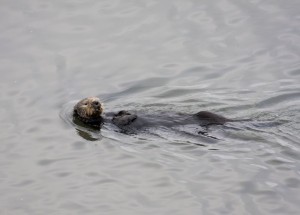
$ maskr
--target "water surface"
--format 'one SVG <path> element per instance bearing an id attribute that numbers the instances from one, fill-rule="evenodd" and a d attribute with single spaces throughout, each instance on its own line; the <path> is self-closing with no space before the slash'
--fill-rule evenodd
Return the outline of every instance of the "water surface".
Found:
<path id="1" fill-rule="evenodd" d="M 300 140 L 299 136 L 300 124 L 300 37 L 300 5 L 298 0 L 246 1 L 236 0 L 198 1 L 192 0 L 158 1 L 119 1 L 115 0 L 61 1 L 49 1 L 25 0 L 17 2 L 2 0 L 0 10 L 0 70 L 1 74 L 0 87 L 1 98 L 0 105 L 0 168 L 0 214 L 192 214 L 299 214 L 300 168 Z M 68 121 L 73 103 L 86 96 L 98 96 L 103 100 L 106 110 L 113 111 L 124 109 L 150 111 L 168 111 L 192 113 L 202 110 L 208 110 L 234 118 L 252 118 L 256 123 L 242 123 L 210 127 L 209 134 L 219 139 L 211 142 L 204 138 L 191 139 L 161 129 L 158 136 L 128 135 L 116 132 L 109 127 L 97 132 L 76 126 Z"/>

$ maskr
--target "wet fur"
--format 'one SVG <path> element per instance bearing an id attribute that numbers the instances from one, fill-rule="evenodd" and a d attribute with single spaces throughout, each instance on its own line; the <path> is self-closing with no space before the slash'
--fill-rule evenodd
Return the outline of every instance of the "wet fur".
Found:
<path id="1" fill-rule="evenodd" d="M 126 126 L 130 124 L 137 119 L 137 115 L 133 114 L 132 114 L 127 111 L 126 111 L 123 110 L 119 112 L 115 115 L 114 116 L 112 120 L 113 123 L 119 126 L 123 126 L 122 127 Z"/>
<path id="2" fill-rule="evenodd" d="M 74 107 L 74 117 L 75 117 L 86 123 L 93 124 L 103 121 L 102 115 L 103 111 L 103 105 L 97 97 L 89 97 L 84 99 L 83 99 L 77 103 Z"/>
<path id="3" fill-rule="evenodd" d="M 221 125 L 225 123 L 231 121 L 235 121 L 213 113 L 206 111 L 201 111 L 195 114 L 191 115 L 187 114 L 188 118 L 187 120 L 176 120 L 176 117 L 168 120 L 169 116 L 152 116 L 152 118 L 139 117 L 136 115 L 124 110 L 122 110 L 115 114 L 112 114 L 111 122 L 120 128 L 123 129 L 129 126 L 137 126 L 137 128 L 141 127 L 145 125 L 152 126 L 158 126 L 162 124 L 168 127 L 170 126 L 183 124 L 192 123 L 198 124 L 202 126 L 215 125 Z M 74 108 L 74 117 L 87 124 L 92 125 L 99 125 L 105 121 L 101 116 L 103 112 L 103 104 L 101 104 L 99 98 L 95 97 L 89 97 L 84 99 L 83 99 L 76 104 Z M 95 106 L 95 103 L 100 104 Z"/>

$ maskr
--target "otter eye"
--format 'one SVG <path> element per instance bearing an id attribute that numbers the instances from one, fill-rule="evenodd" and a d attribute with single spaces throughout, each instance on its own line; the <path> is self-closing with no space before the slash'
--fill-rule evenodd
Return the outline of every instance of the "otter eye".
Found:
<path id="1" fill-rule="evenodd" d="M 89 103 L 86 102 L 82 105 L 87 105 Z"/>

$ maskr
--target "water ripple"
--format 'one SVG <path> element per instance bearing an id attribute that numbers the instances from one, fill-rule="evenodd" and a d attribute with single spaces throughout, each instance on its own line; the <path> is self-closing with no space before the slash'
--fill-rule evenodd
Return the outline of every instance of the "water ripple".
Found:
<path id="1" fill-rule="evenodd" d="M 238 214 L 300 214 L 299 202 L 300 180 L 300 138 L 299 85 L 300 81 L 299 48 L 299 0 L 280 1 L 241 0 L 221 0 L 217 2 L 207 0 L 163 1 L 78 0 L 48 1 L 29 0 L 25 1 L 1 1 L 0 14 L 0 70 L 1 74 L 0 85 L 0 168 L 1 214 L 129 214 L 133 215 L 154 214 Z M 141 114 L 154 113 L 194 113 L 201 110 L 209 110 L 231 118 L 247 120 L 204 128 L 194 125 L 172 129 L 159 127 L 133 135 L 122 134 L 113 126 L 105 125 L 100 132 L 72 120 L 73 105 L 80 99 L 92 95 L 99 96 L 105 104 L 106 111 L 117 111 L 121 109 L 141 111 Z M 207 136 L 194 136 L 197 131 L 207 132 L 214 139 Z"/>

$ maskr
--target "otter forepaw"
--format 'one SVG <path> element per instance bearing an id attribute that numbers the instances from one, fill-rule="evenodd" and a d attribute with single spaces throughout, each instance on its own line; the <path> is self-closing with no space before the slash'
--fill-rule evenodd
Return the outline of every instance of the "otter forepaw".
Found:
<path id="1" fill-rule="evenodd" d="M 120 111 L 116 114 L 114 116 L 112 120 L 112 121 L 115 125 L 123 127 L 124 126 L 130 125 L 131 123 L 137 119 L 137 115 L 133 114 L 130 113 L 130 112 L 122 110 L 123 111 Z"/>

